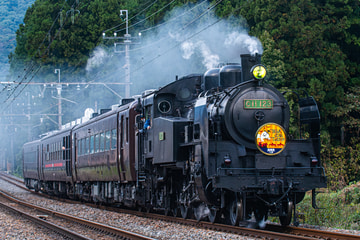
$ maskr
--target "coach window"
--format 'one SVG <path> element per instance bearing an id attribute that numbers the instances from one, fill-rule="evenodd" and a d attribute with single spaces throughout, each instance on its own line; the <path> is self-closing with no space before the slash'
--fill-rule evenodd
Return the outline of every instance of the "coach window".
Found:
<path id="1" fill-rule="evenodd" d="M 59 148 L 59 142 L 58 142 L 56 143 L 55 144 L 55 160 L 59 160 L 60 159 Z"/>
<path id="2" fill-rule="evenodd" d="M 63 149 L 61 145 L 61 142 L 58 142 L 58 160 L 61 160 L 63 155 L 62 154 Z"/>
<path id="3" fill-rule="evenodd" d="M 63 143 L 59 142 L 58 143 L 58 159 L 60 160 L 65 159 L 64 157 L 65 155 L 64 156 L 65 151 L 63 150 L 65 149 L 61 144 Z"/>
<path id="4" fill-rule="evenodd" d="M 127 116 L 126 121 L 126 142 L 130 141 L 129 140 L 129 119 Z"/>
<path id="5" fill-rule="evenodd" d="M 81 140 L 81 146 L 82 144 L 81 149 L 81 155 L 84 155 L 86 153 L 85 138 L 84 138 L 82 139 Z"/>
<path id="6" fill-rule="evenodd" d="M 63 143 L 61 147 L 62 149 L 62 154 L 63 158 L 61 159 L 66 160 L 67 158 L 67 136 L 66 136 L 64 137 L 63 138 Z"/>
<path id="7" fill-rule="evenodd" d="M 100 152 L 103 152 L 105 147 L 105 133 L 103 132 L 101 133 L 100 134 Z"/>
<path id="8" fill-rule="evenodd" d="M 67 160 L 70 159 L 70 136 L 65 136 L 63 139 L 63 145 L 61 146 L 62 150 L 63 160 Z M 79 145 L 78 147 L 80 147 Z"/>
<path id="9" fill-rule="evenodd" d="M 99 146 L 100 140 L 99 142 L 100 137 L 99 134 L 96 134 L 95 137 L 95 145 L 94 150 L 95 148 L 95 153 L 98 153 L 99 151 Z"/>
<path id="10" fill-rule="evenodd" d="M 59 158 L 59 146 L 58 148 L 59 143 L 58 142 L 54 144 L 56 145 L 54 146 L 55 148 L 54 156 L 54 160 L 58 160 Z"/>
<path id="11" fill-rule="evenodd" d="M 111 136 L 110 131 L 106 131 L 105 136 L 105 149 L 106 151 L 110 150 L 110 140 Z"/>
<path id="12" fill-rule="evenodd" d="M 93 154 L 94 152 L 94 136 L 91 136 L 90 139 L 90 154 Z"/>
<path id="13" fill-rule="evenodd" d="M 50 148 L 48 143 L 47 145 L 47 146 L 46 150 L 47 148 L 46 155 L 46 160 L 49 161 L 49 152 Z"/>
<path id="14" fill-rule="evenodd" d="M 54 158 L 54 144 L 53 143 L 49 146 L 51 146 L 50 149 L 50 160 L 51 162 Z"/>
<path id="15" fill-rule="evenodd" d="M 81 144 L 82 144 L 81 140 L 78 140 L 77 143 L 77 147 L 78 153 L 77 151 L 78 156 L 80 156 L 82 152 L 81 151 L 82 147 L 81 149 Z"/>
<path id="16" fill-rule="evenodd" d="M 82 140 L 84 139 L 79 139 L 78 142 L 78 147 L 77 145 L 78 151 L 78 155 L 81 156 L 82 155 L 84 150 L 83 147 L 83 141 Z"/>
<path id="17" fill-rule="evenodd" d="M 54 160 L 58 160 L 59 158 L 59 153 L 58 142 L 56 143 L 54 143 Z"/>
<path id="18" fill-rule="evenodd" d="M 62 159 L 62 149 L 61 142 L 58 142 L 57 145 L 58 160 Z"/>
<path id="19" fill-rule="evenodd" d="M 90 147 L 89 144 L 89 137 L 87 137 L 85 141 L 85 147 L 86 145 L 85 150 L 85 154 L 89 154 Z"/>
<path id="20" fill-rule="evenodd" d="M 81 140 L 81 155 L 84 155 L 86 153 L 85 144 L 85 138 L 84 138 L 82 139 Z"/>
<path id="21" fill-rule="evenodd" d="M 116 129 L 113 129 L 111 132 L 111 149 L 116 149 L 117 132 Z"/>

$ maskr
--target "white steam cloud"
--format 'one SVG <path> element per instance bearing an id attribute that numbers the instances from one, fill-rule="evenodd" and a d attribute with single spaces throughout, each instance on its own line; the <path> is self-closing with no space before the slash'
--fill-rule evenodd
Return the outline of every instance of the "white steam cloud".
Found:
<path id="1" fill-rule="evenodd" d="M 224 50 L 229 51 L 233 51 L 238 54 L 238 56 L 242 53 L 249 53 L 253 55 L 262 52 L 262 46 L 258 39 L 254 37 L 249 36 L 246 32 L 231 32 L 222 39 L 219 38 L 222 36 L 218 36 L 218 49 L 220 49 L 220 52 Z M 183 52 L 182 56 L 185 59 L 190 59 L 197 51 L 203 58 L 202 62 L 206 69 L 210 69 L 215 67 L 220 64 L 220 55 L 212 52 L 211 49 L 212 42 L 206 39 L 201 40 L 197 40 L 196 42 L 190 41 L 186 41 L 181 44 L 181 48 Z M 231 56 L 230 54 L 226 56 Z"/>
<path id="2" fill-rule="evenodd" d="M 203 59 L 202 62 L 204 66 L 208 69 L 212 68 L 217 65 L 219 64 L 219 60 L 220 60 L 219 56 L 217 54 L 213 54 L 209 48 L 204 41 L 198 41 L 194 43 L 190 41 L 185 41 L 185 42 L 181 44 L 181 48 L 183 51 L 183 55 L 182 55 L 184 59 L 190 59 L 193 54 L 194 54 L 196 50 L 199 50 L 201 55 Z"/>
<path id="3" fill-rule="evenodd" d="M 240 46 L 245 46 L 250 54 L 254 55 L 260 52 L 261 51 L 262 53 L 262 46 L 258 39 L 254 37 L 250 36 L 245 32 L 233 32 L 229 34 L 228 34 L 227 38 L 226 38 L 224 43 L 226 47 L 227 46 L 237 48 L 242 47 Z"/>
<path id="4" fill-rule="evenodd" d="M 188 6 L 175 9 L 165 17 L 163 24 L 152 28 L 143 30 L 140 44 L 131 45 L 129 53 L 131 74 L 131 95 L 138 94 L 147 89 L 158 88 L 175 80 L 175 76 L 182 76 L 194 73 L 203 73 L 208 69 L 216 67 L 221 63 L 234 62 L 240 63 L 240 54 L 262 54 L 263 49 L 260 41 L 256 38 L 248 35 L 247 31 L 239 25 L 239 19 L 234 18 L 229 21 L 224 19 L 220 19 L 216 18 L 209 5 L 204 1 L 196 5 Z M 101 76 L 103 81 L 107 80 L 112 81 L 125 82 L 125 51 L 117 48 L 117 53 L 113 55 L 113 50 L 108 52 L 98 47 L 93 53 L 93 57 L 89 59 L 86 69 L 91 76 Z M 134 36 L 138 35 L 129 26 L 129 32 Z M 113 56 L 106 56 L 111 52 Z M 119 92 L 120 96 L 125 93 Z"/>
<path id="5" fill-rule="evenodd" d="M 88 59 L 86 67 L 86 71 L 88 72 L 92 70 L 102 66 L 108 58 L 109 57 L 107 53 L 103 48 L 99 47 L 97 47 L 93 52 L 93 56 Z"/>

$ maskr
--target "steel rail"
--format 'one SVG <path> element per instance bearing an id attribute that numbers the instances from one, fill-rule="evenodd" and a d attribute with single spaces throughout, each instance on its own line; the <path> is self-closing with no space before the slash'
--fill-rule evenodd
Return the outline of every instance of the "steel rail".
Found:
<path id="1" fill-rule="evenodd" d="M 114 234 L 121 237 L 125 239 L 142 240 L 154 240 L 156 239 L 150 237 L 129 231 L 122 229 L 103 224 L 76 217 L 58 212 L 51 210 L 22 201 L 11 196 L 7 194 L 2 191 L 0 191 L 0 195 L 3 197 L 7 198 L 9 200 L 21 205 L 38 210 L 45 213 L 50 215 L 55 216 L 87 226 L 91 228 L 96 229 L 99 231 L 105 232 L 109 234 Z"/>
<path id="2" fill-rule="evenodd" d="M 20 215 L 25 218 L 38 225 L 40 225 L 66 238 L 68 238 L 76 240 L 87 240 L 91 239 L 82 235 L 64 228 L 55 224 L 49 222 L 38 217 L 33 216 L 29 214 L 22 212 L 19 210 L 15 208 L 4 203 L 0 202 L 0 206 L 15 213 Z"/>
<path id="3" fill-rule="evenodd" d="M 213 230 L 218 231 L 228 232 L 245 236 L 260 237 L 275 239 L 312 239 L 316 238 L 321 239 L 333 239 L 360 240 L 360 235 L 349 234 L 336 232 L 305 228 L 295 227 L 291 226 L 285 227 L 278 225 L 272 224 L 268 224 L 264 230 L 221 224 L 182 218 L 162 215 L 153 213 L 149 213 L 126 209 L 121 209 L 114 207 L 103 206 L 99 206 L 94 204 L 86 204 L 86 205 L 103 209 L 111 211 L 132 214 L 140 217 L 144 217 L 157 219 L 181 224 L 185 225 L 189 225 Z M 23 184 L 17 184 L 18 186 L 28 190 Z M 45 196 L 50 197 L 44 193 L 40 195 Z M 8 175 L 2 175 L 5 177 Z"/>

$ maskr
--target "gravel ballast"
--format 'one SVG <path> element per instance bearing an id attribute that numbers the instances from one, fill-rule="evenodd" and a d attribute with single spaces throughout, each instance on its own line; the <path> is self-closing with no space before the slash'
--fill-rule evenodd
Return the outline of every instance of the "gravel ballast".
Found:
<path id="1" fill-rule="evenodd" d="M 0 189 L 13 195 L 20 199 L 49 209 L 58 211 L 67 214 L 119 228 L 129 230 L 158 239 L 172 239 L 176 240 L 183 239 L 219 239 L 223 240 L 230 239 L 254 239 L 254 238 L 226 233 L 209 230 L 173 223 L 135 216 L 128 214 L 111 212 L 86 206 L 80 203 L 76 204 L 63 203 L 58 201 L 37 196 L 10 184 L 0 179 Z M 21 216 L 10 216 L 0 207 L 1 221 L 0 239 L 57 239 L 48 233 L 44 234 L 44 228 L 37 228 L 34 224 L 30 224 L 27 220 L 21 219 Z M 6 219 L 3 222 L 2 218 Z"/>

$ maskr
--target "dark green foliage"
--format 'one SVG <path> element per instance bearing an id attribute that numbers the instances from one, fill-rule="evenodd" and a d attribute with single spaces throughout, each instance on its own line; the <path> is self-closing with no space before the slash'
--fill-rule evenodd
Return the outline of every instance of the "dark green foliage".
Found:
<path id="1" fill-rule="evenodd" d="M 360 2 L 356 0 L 342 1 L 338 0 L 328 1 L 312 1 L 308 0 L 294 1 L 277 1 L 273 0 L 263 1 L 254 1 L 240 1 L 237 5 L 240 9 L 239 14 L 247 19 L 251 34 L 259 36 L 264 44 L 263 60 L 267 65 L 272 76 L 279 72 L 280 79 L 272 78 L 272 82 L 277 86 L 293 89 L 304 89 L 317 100 L 321 111 L 322 125 L 322 139 L 325 148 L 323 156 L 327 167 L 327 172 L 330 177 L 330 185 L 341 187 L 345 185 L 350 181 L 360 179 L 357 166 L 360 157 L 355 154 L 358 149 L 360 128 L 359 117 L 360 110 L 358 106 L 359 96 L 358 88 L 360 71 L 360 60 L 358 56 L 360 45 Z M 345 145 L 344 149 L 336 146 L 340 144 Z"/>
<path id="2" fill-rule="evenodd" d="M 354 182 L 342 190 L 330 192 L 319 193 L 317 196 L 317 202 L 321 209 L 313 209 L 311 205 L 311 194 L 307 194 L 302 202 L 297 205 L 297 214 L 300 224 L 304 223 L 309 225 L 313 225 L 329 227 L 341 229 L 347 229 L 360 230 L 360 206 L 359 202 L 360 196 L 359 187 L 359 183 Z"/>
<path id="3" fill-rule="evenodd" d="M 359 163 L 360 159 L 360 144 L 355 144 L 357 145 L 342 147 L 338 146 L 336 147 L 328 146 L 324 146 L 322 152 L 323 161 L 327 176 L 330 188 L 334 189 L 341 189 L 349 184 L 349 182 L 358 181 L 360 178 L 360 167 Z"/>
<path id="4" fill-rule="evenodd" d="M 12 1 L 8 0 L 4 0 L 0 2 L 0 33 L 1 31 L 0 40 L 0 71 L 4 74 L 3 77 L 5 77 L 4 72 L 8 72 L 8 56 L 10 52 L 14 51 L 16 44 L 16 31 L 19 26 L 19 24 L 23 22 L 24 15 L 27 9 L 35 0 L 20 0 Z"/>

